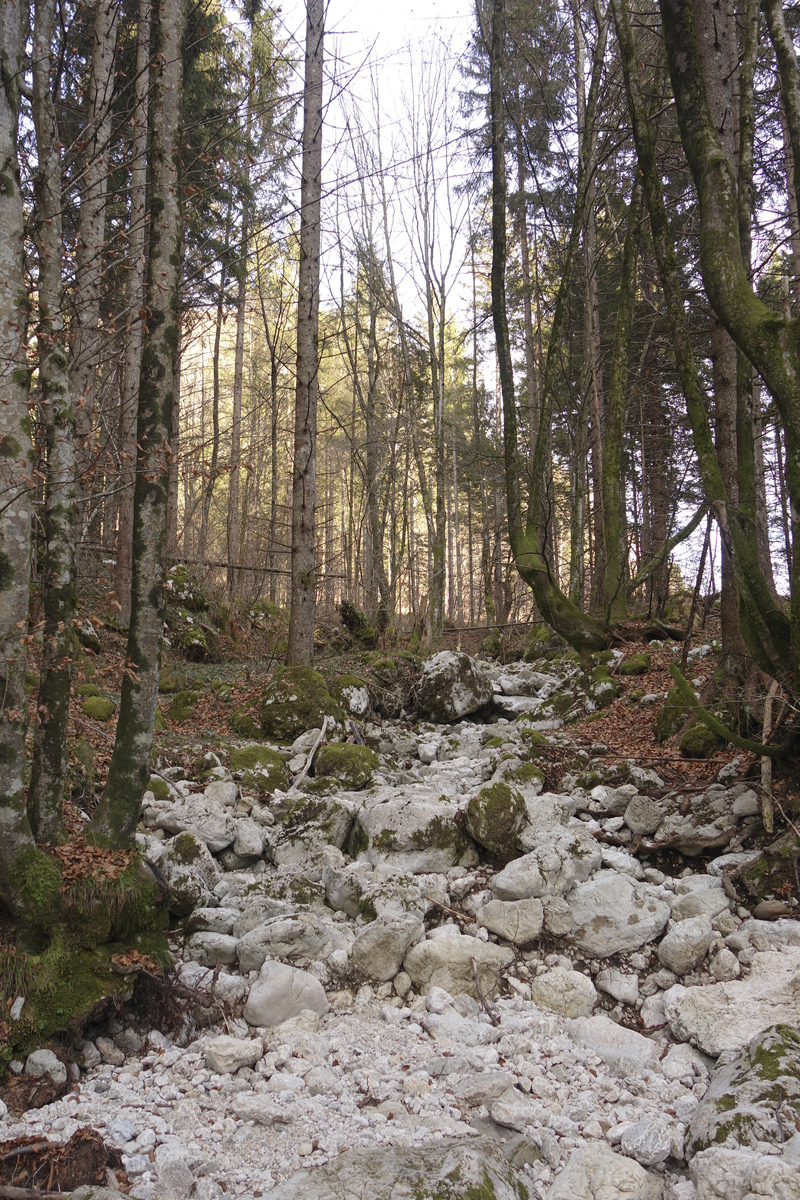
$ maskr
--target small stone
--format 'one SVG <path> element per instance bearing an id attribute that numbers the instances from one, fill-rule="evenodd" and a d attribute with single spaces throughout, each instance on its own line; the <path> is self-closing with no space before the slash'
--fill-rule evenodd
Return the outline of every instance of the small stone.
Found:
<path id="1" fill-rule="evenodd" d="M 417 749 L 418 757 L 423 764 L 429 765 L 437 759 L 439 747 L 437 742 L 420 742 Z"/>
<path id="2" fill-rule="evenodd" d="M 28 1055 L 25 1065 L 25 1074 L 37 1078 L 47 1075 L 56 1083 L 62 1083 L 66 1081 L 66 1067 L 50 1049 L 40 1049 Z"/>
<path id="3" fill-rule="evenodd" d="M 16 998 L 9 1011 L 9 1018 L 15 1022 L 20 1020 L 25 1002 L 25 998 L 22 996 Z"/>
<path id="4" fill-rule="evenodd" d="M 96 1040 L 96 1046 L 104 1063 L 114 1066 L 123 1066 L 125 1059 L 124 1054 L 110 1038 L 100 1036 Z"/>
<path id="5" fill-rule="evenodd" d="M 538 976 L 531 985 L 531 997 L 534 1003 L 570 1018 L 584 1017 L 590 1013 L 597 999 L 597 994 L 591 979 L 579 972 L 564 969 L 560 967 Z"/>
<path id="6" fill-rule="evenodd" d="M 710 946 L 713 934 L 710 922 L 707 917 L 697 917 L 679 921 L 662 940 L 658 948 L 658 956 L 662 964 L 677 975 L 686 975 L 703 960 Z"/>
<path id="7" fill-rule="evenodd" d="M 717 982 L 728 982 L 739 977 L 741 973 L 741 966 L 735 954 L 729 949 L 725 947 L 716 954 L 709 964 L 709 969 L 712 976 Z"/>
<path id="8" fill-rule="evenodd" d="M 136 1139 L 138 1135 L 138 1131 L 135 1125 L 125 1117 L 119 1115 L 112 1118 L 108 1123 L 106 1129 L 106 1136 L 120 1145 L 124 1145 Z"/>
<path id="9" fill-rule="evenodd" d="M 188 1164 L 186 1153 L 179 1147 L 168 1144 L 162 1144 L 155 1149 L 155 1161 L 158 1173 L 159 1193 L 169 1199 L 181 1200 L 189 1195 L 194 1183 L 194 1178 Z"/>
<path id="10" fill-rule="evenodd" d="M 412 981 L 405 971 L 401 971 L 394 977 L 393 986 L 395 992 L 400 998 L 404 998 L 412 987 Z"/>
<path id="11" fill-rule="evenodd" d="M 301 1157 L 305 1157 L 311 1155 L 314 1149 L 312 1142 L 304 1141 L 298 1147 L 298 1155 Z"/>
<path id="12" fill-rule="evenodd" d="M 596 986 L 602 991 L 610 995 L 619 1002 L 631 1005 L 635 1003 L 639 996 L 639 981 L 637 976 L 633 974 L 627 974 L 616 968 L 610 967 L 601 971 L 596 978 Z"/>
<path id="13" fill-rule="evenodd" d="M 625 810 L 624 817 L 625 823 L 635 836 L 650 836 L 658 831 L 665 818 L 665 812 L 656 802 L 643 795 L 633 797 Z"/>
<path id="14" fill-rule="evenodd" d="M 731 807 L 731 811 L 734 816 L 738 818 L 758 815 L 760 811 L 760 806 L 757 794 L 751 789 L 747 789 L 736 798 Z"/>
<path id="15" fill-rule="evenodd" d="M 244 1039 L 221 1035 L 208 1042 L 205 1049 L 205 1061 L 207 1068 L 217 1074 L 231 1074 L 244 1066 L 252 1067 L 262 1056 L 263 1048 L 260 1038 Z"/>

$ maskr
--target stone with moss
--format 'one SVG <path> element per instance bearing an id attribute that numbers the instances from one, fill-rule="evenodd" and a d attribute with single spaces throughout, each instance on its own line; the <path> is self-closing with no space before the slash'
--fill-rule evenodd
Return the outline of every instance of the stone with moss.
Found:
<path id="1" fill-rule="evenodd" d="M 184 564 L 178 564 L 169 569 L 167 585 L 170 602 L 195 613 L 207 610 L 208 606 L 208 598 L 201 584 L 190 575 L 189 568 Z"/>
<path id="2" fill-rule="evenodd" d="M 712 757 L 714 753 L 724 745 L 722 739 L 713 731 L 703 724 L 698 722 L 683 733 L 679 743 L 679 749 L 682 757 L 689 759 L 706 759 Z"/>
<path id="3" fill-rule="evenodd" d="M 232 690 L 231 685 L 222 680 L 212 680 L 210 683 L 210 689 L 215 698 L 223 702 L 228 702 L 232 696 Z"/>
<path id="4" fill-rule="evenodd" d="M 653 722 L 653 734 L 658 742 L 663 743 L 667 741 L 678 733 L 686 722 L 690 711 L 688 707 L 681 699 L 677 689 L 670 689 Z"/>
<path id="5" fill-rule="evenodd" d="M 371 706 L 371 698 L 368 684 L 362 679 L 356 676 L 348 674 L 342 674 L 336 676 L 330 686 L 330 694 L 341 706 L 345 711 L 356 717 L 363 718 L 369 713 Z"/>
<path id="6" fill-rule="evenodd" d="M 168 718 L 174 722 L 182 722 L 191 718 L 194 707 L 200 698 L 199 693 L 189 690 L 184 690 L 176 693 L 173 698 L 167 711 Z"/>
<path id="7" fill-rule="evenodd" d="M 246 708 L 234 712 L 231 718 L 231 725 L 235 733 L 240 737 L 251 738 L 259 736 L 261 732 L 261 721 L 260 714 L 254 708 Z"/>
<path id="8" fill-rule="evenodd" d="M 652 656 L 647 651 L 631 656 L 623 660 L 618 669 L 620 674 L 627 676 L 637 676 L 646 674 L 651 668 L 652 662 Z"/>
<path id="9" fill-rule="evenodd" d="M 211 653 L 208 637 L 205 630 L 193 626 L 182 635 L 181 643 L 189 661 L 198 662 L 207 662 Z"/>
<path id="10" fill-rule="evenodd" d="M 544 772 L 537 766 L 531 763 L 521 763 L 505 773 L 505 779 L 507 783 L 516 785 L 520 787 L 533 788 L 540 792 L 545 780 Z"/>
<path id="11" fill-rule="evenodd" d="M 179 691 L 180 687 L 176 680 L 167 672 L 162 672 L 159 679 L 159 694 L 173 694 Z"/>
<path id="12" fill-rule="evenodd" d="M 332 845 L 342 850 L 350 836 L 356 806 L 353 802 L 340 796 L 318 795 L 302 795 L 290 804 L 274 831 L 270 832 L 270 857 L 279 866 L 298 865 L 321 854 L 324 847 Z"/>
<path id="13" fill-rule="evenodd" d="M 611 673 L 607 664 L 602 662 L 591 669 L 590 673 L 584 677 L 587 699 L 595 709 L 604 709 L 610 706 L 619 694 L 621 690 L 621 686 Z"/>
<path id="14" fill-rule="evenodd" d="M 742 869 L 741 873 L 734 876 L 736 887 L 743 904 L 750 907 L 769 896 L 787 892 L 796 888 L 796 874 L 800 860 L 800 838 L 793 829 L 789 829 L 771 842 L 753 862 Z M 796 800 L 786 800 L 785 810 L 796 826 L 800 821 L 800 803 Z"/>
<path id="15" fill-rule="evenodd" d="M 442 651 L 428 659 L 423 666 L 422 676 L 417 686 L 417 702 L 422 713 L 437 723 L 447 723 L 472 714 L 491 702 L 494 692 L 486 668 L 464 652 Z"/>
<path id="16" fill-rule="evenodd" d="M 498 659 L 503 656 L 504 642 L 501 632 L 497 630 L 493 630 L 482 639 L 479 647 L 480 653 L 491 659 Z"/>
<path id="17" fill-rule="evenodd" d="M 351 791 L 359 790 L 367 786 L 372 780 L 373 773 L 379 766 L 378 755 L 368 747 L 343 743 L 330 743 L 319 751 L 315 759 L 314 769 L 317 775 L 333 777 Z"/>
<path id="18" fill-rule="evenodd" d="M 321 727 L 326 715 L 340 721 L 344 718 L 341 708 L 331 695 L 321 674 L 307 666 L 286 666 L 278 669 L 267 685 L 263 695 L 261 708 L 262 728 L 264 734 L 280 742 L 292 741 L 300 734 L 310 729 Z"/>
<path id="19" fill-rule="evenodd" d="M 475 843 L 459 826 L 453 806 L 446 797 L 421 799 L 403 796 L 397 789 L 388 787 L 374 791 L 356 815 L 347 848 L 351 857 L 371 862 L 375 866 L 386 863 L 396 870 L 413 874 L 445 871 L 454 866 L 472 866 L 478 859 Z"/>
<path id="20" fill-rule="evenodd" d="M 95 684 L 88 682 L 84 682 L 75 688 L 76 695 L 82 698 L 93 697 L 97 697 L 102 695 L 100 688 Z"/>
<path id="21" fill-rule="evenodd" d="M 377 655 L 370 656 L 370 665 L 371 673 L 381 686 L 389 686 L 396 681 L 398 674 L 398 669 L 397 664 L 392 657 Z"/>
<path id="22" fill-rule="evenodd" d="M 777 1146 L 784 1142 L 786 1129 L 800 1124 L 800 1030 L 788 1025 L 775 1025 L 756 1035 L 745 1049 L 733 1059 L 717 1066 L 712 1073 L 709 1086 L 692 1117 L 687 1138 L 687 1158 L 714 1145 L 723 1145 L 727 1148 L 755 1148 L 757 1143 L 770 1143 Z"/>
<path id="23" fill-rule="evenodd" d="M 152 793 L 155 800 L 161 802 L 168 802 L 173 798 L 173 794 L 165 780 L 157 776 L 152 776 L 148 782 L 147 789 Z"/>
<path id="24" fill-rule="evenodd" d="M 241 775 L 242 787 L 246 790 L 254 790 L 266 792 L 287 791 L 289 785 L 286 765 L 280 753 L 272 747 L 254 743 L 231 751 L 230 768 L 235 775 Z"/>
<path id="25" fill-rule="evenodd" d="M 510 854 L 515 844 L 516 837 L 525 821 L 526 813 L 525 802 L 521 793 L 507 783 L 497 782 L 481 789 L 479 793 L 470 799 L 466 813 L 466 827 L 471 837 L 492 854 Z"/>
<path id="26" fill-rule="evenodd" d="M 155 711 L 154 730 L 157 732 L 162 732 L 168 729 L 168 723 L 163 713 L 158 709 Z"/>
<path id="27" fill-rule="evenodd" d="M 84 714 L 92 719 L 104 722 L 110 720 L 116 710 L 116 703 L 109 699 L 99 696 L 89 696 L 83 702 L 81 707 Z"/>

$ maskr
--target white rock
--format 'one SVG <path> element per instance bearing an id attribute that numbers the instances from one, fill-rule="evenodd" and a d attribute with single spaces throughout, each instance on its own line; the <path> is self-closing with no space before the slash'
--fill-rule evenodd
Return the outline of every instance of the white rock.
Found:
<path id="1" fill-rule="evenodd" d="M 421 741 L 418 746 L 417 751 L 419 759 L 425 764 L 428 765 L 435 761 L 438 755 L 439 743 L 431 741 Z"/>
<path id="2" fill-rule="evenodd" d="M 661 963 L 677 975 L 685 975 L 694 969 L 705 957 L 712 941 L 713 933 L 710 920 L 706 917 L 695 917 L 679 921 L 663 938 L 658 948 L 658 956 Z"/>
<path id="3" fill-rule="evenodd" d="M 66 1067 L 57 1057 L 54 1052 L 48 1049 L 40 1049 L 29 1054 L 25 1063 L 25 1072 L 28 1076 L 39 1078 L 46 1075 L 55 1083 L 64 1083 L 67 1077 Z"/>
<path id="4" fill-rule="evenodd" d="M 205 787 L 204 792 L 205 797 L 226 807 L 235 807 L 238 796 L 238 786 L 232 781 L 213 780 Z"/>
<path id="5" fill-rule="evenodd" d="M 252 985 L 243 1013 L 245 1019 L 251 1026 L 270 1026 L 277 1025 L 307 1009 L 322 1016 L 329 1008 L 323 987 L 316 976 L 283 963 L 267 960 L 261 968 L 258 980 Z"/>
<path id="6" fill-rule="evenodd" d="M 367 796 L 356 817 L 351 847 L 359 859 L 375 866 L 388 865 L 396 871 L 414 874 L 446 871 L 455 866 L 472 866 L 479 859 L 474 844 L 455 823 L 456 807 L 438 793 L 426 788 L 387 788 L 373 791 Z"/>
<path id="7" fill-rule="evenodd" d="M 202 932 L 209 932 L 225 934 L 231 934 L 234 923 L 240 914 L 238 909 L 222 907 L 217 908 L 209 907 L 201 907 L 194 910 L 187 922 L 187 929 L 189 933 Z"/>
<path id="8" fill-rule="evenodd" d="M 672 1143 L 672 1135 L 670 1127 L 663 1121 L 648 1119 L 642 1119 L 627 1128 L 623 1134 L 620 1145 L 623 1153 L 645 1166 L 653 1166 L 664 1161 L 669 1157 Z"/>
<path id="9" fill-rule="evenodd" d="M 239 939 L 227 934 L 208 932 L 195 933 L 188 941 L 187 948 L 192 959 L 203 966 L 228 965 L 236 963 Z"/>
<path id="10" fill-rule="evenodd" d="M 696 1188 L 697 1200 L 762 1200 L 800 1200 L 800 1172 L 794 1164 L 782 1162 L 780 1158 L 742 1151 L 713 1147 L 695 1155 L 690 1164 L 690 1177 Z"/>
<path id="11" fill-rule="evenodd" d="M 590 978 L 579 972 L 558 967 L 537 976 L 531 983 L 531 999 L 540 1007 L 544 1007 L 571 1019 L 588 1015 L 596 1003 L 597 995 L 595 988 Z"/>
<path id="12" fill-rule="evenodd" d="M 245 972 L 259 969 L 268 958 L 290 959 L 295 958 L 306 958 L 312 961 L 327 959 L 333 951 L 343 950 L 349 953 L 354 937 L 354 931 L 345 923 L 336 922 L 325 916 L 310 913 L 302 916 L 272 919 L 252 929 L 240 939 L 237 949 L 240 971 Z"/>
<path id="13" fill-rule="evenodd" d="M 601 846 L 602 866 L 631 876 L 638 880 L 644 880 L 644 870 L 638 859 L 623 849 L 611 846 Z"/>
<path id="14" fill-rule="evenodd" d="M 180 979 L 190 987 L 205 991 L 210 991 L 213 985 L 213 992 L 222 1001 L 233 1004 L 242 999 L 248 990 L 248 982 L 239 975 L 221 971 L 217 972 L 216 977 L 213 970 L 209 967 L 205 967 L 194 961 L 184 963 L 180 965 Z"/>
<path id="15" fill-rule="evenodd" d="M 547 1192 L 547 1200 L 661 1200 L 663 1184 L 661 1180 L 652 1176 L 639 1164 L 617 1154 L 601 1141 L 581 1146 L 571 1154 L 566 1165 Z"/>
<path id="16" fill-rule="evenodd" d="M 260 1038 L 245 1039 L 232 1037 L 228 1035 L 221 1035 L 207 1041 L 204 1051 L 206 1067 L 217 1074 L 232 1074 L 243 1066 L 252 1066 L 262 1057 L 263 1047 Z"/>
<path id="17" fill-rule="evenodd" d="M 666 815 L 661 806 L 647 796 L 637 795 L 631 799 L 624 812 L 625 823 L 635 836 L 650 836 L 657 832 Z"/>
<path id="18" fill-rule="evenodd" d="M 606 957 L 617 952 L 637 949 L 658 935 L 667 923 L 670 913 L 668 905 L 661 900 L 649 885 L 639 883 L 614 871 L 602 870 L 590 881 L 577 885 L 567 897 L 573 920 L 575 944 L 586 953 L 595 957 Z"/>
<path id="19" fill-rule="evenodd" d="M 639 995 L 639 980 L 635 974 L 626 973 L 614 967 L 609 967 L 601 971 L 597 976 L 595 981 L 598 988 L 618 1001 L 630 1005 L 635 1003 Z"/>
<path id="20" fill-rule="evenodd" d="M 739 977 L 741 973 L 741 966 L 735 954 L 725 946 L 714 956 L 709 965 L 710 973 L 717 982 L 728 982 Z"/>
<path id="21" fill-rule="evenodd" d="M 252 857 L 259 857 L 263 854 L 266 835 L 264 827 L 248 817 L 236 821 L 236 834 L 233 844 L 233 852 L 243 858 Z"/>
<path id="22" fill-rule="evenodd" d="M 773 1024 L 800 1025 L 800 948 L 788 947 L 783 950 L 754 954 L 748 978 L 690 988 L 676 985 L 664 993 L 665 1011 L 673 1035 L 680 1040 L 690 1041 L 704 1052 L 716 1057 L 724 1050 L 740 1050 L 756 1035 Z"/>
<path id="23" fill-rule="evenodd" d="M 421 678 L 417 686 L 417 699 L 420 707 L 432 720 L 442 723 L 454 721 L 474 712 L 493 699 L 493 688 L 487 673 L 480 663 L 463 652 L 443 651 L 428 658 L 423 665 Z"/>
<path id="24" fill-rule="evenodd" d="M 539 936 L 542 928 L 544 912 L 541 899 L 526 899 L 515 901 L 504 901 L 495 899 L 480 907 L 475 914 L 477 923 L 503 938 L 517 945 L 525 945 Z"/>
<path id="25" fill-rule="evenodd" d="M 672 919 L 680 922 L 689 919 L 705 916 L 710 920 L 731 908 L 731 902 L 721 887 L 709 887 L 686 894 L 679 895 L 672 905 Z"/>
<path id="26" fill-rule="evenodd" d="M 663 994 L 657 993 L 644 999 L 639 1013 L 643 1026 L 647 1029 L 662 1027 L 666 1022 L 666 1018 L 663 998 Z"/>
<path id="27" fill-rule="evenodd" d="M 414 915 L 388 915 L 380 917 L 360 932 L 353 943 L 352 956 L 354 966 L 371 980 L 386 981 L 393 979 L 400 969 L 407 951 L 412 944 L 424 936 L 424 923 Z"/>
<path id="28" fill-rule="evenodd" d="M 512 861 L 501 871 L 492 878 L 490 885 L 495 898 L 505 901 L 512 901 L 566 893 L 576 880 L 574 863 L 570 856 L 555 848 L 541 847 Z"/>
<path id="29" fill-rule="evenodd" d="M 159 1196 L 163 1195 L 168 1200 L 181 1200 L 189 1195 L 194 1183 L 194 1177 L 189 1167 L 186 1151 L 174 1145 L 164 1144 L 156 1147 L 155 1160 L 158 1176 Z"/>
<path id="30" fill-rule="evenodd" d="M 628 1074 L 640 1075 L 647 1071 L 659 1071 L 659 1047 L 647 1038 L 614 1022 L 602 1014 L 569 1021 L 566 1026 L 566 1030 L 573 1041 L 589 1050 L 606 1062 L 613 1072 L 623 1077 Z"/>
<path id="31" fill-rule="evenodd" d="M 171 808 L 157 818 L 155 827 L 163 829 L 172 835 L 190 831 L 199 841 L 204 843 L 212 853 L 218 853 L 234 842 L 236 822 L 220 801 L 205 796 L 190 796 L 181 804 Z"/>
<path id="32" fill-rule="evenodd" d="M 138 1133 L 137 1127 L 129 1120 L 121 1115 L 118 1115 L 110 1119 L 106 1127 L 106 1136 L 119 1145 L 125 1145 L 138 1137 Z"/>
<path id="33" fill-rule="evenodd" d="M 453 995 L 464 993 L 475 996 L 475 988 L 470 958 L 474 957 L 481 988 L 490 994 L 496 982 L 497 974 L 513 960 L 514 954 L 510 948 L 484 942 L 464 934 L 421 942 L 411 947 L 404 960 L 404 969 L 418 990 L 425 994 L 432 986 L 440 986 Z"/>

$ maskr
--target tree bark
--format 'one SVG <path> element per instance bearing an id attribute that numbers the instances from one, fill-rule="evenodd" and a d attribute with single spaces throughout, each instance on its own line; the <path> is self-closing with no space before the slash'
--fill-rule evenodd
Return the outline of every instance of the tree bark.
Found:
<path id="1" fill-rule="evenodd" d="M 298 286 L 297 350 L 292 507 L 291 607 L 286 660 L 288 664 L 309 665 L 313 658 L 316 596 L 315 547 L 316 464 L 320 251 L 322 140 L 322 105 L 324 10 L 323 0 L 307 0 L 299 279 Z"/>
<path id="2" fill-rule="evenodd" d="M 24 777 L 27 718 L 25 688 L 27 658 L 25 638 L 29 604 L 33 457 L 28 401 L 30 374 L 26 356 L 27 334 L 27 294 L 24 253 L 24 217 L 18 153 L 19 107 L 25 37 L 27 33 L 27 5 L 0 4 L 0 280 L 0 473 L 4 498 L 0 511 L 0 776 L 0 896 L 15 917 L 25 914 L 26 894 L 19 884 L 28 863 L 38 856 L 26 810 Z"/>
<path id="3" fill-rule="evenodd" d="M 151 0 L 139 0 L 136 60 L 135 101 L 132 117 L 130 202 L 131 214 L 129 231 L 130 263 L 127 296 L 128 317 L 124 348 L 119 436 L 121 467 L 119 485 L 120 490 L 115 578 L 115 594 L 123 624 L 127 625 L 130 617 L 134 493 L 137 451 L 136 443 L 137 409 L 144 329 L 144 307 L 147 241 L 147 156 L 151 21 Z"/>
<path id="4" fill-rule="evenodd" d="M 149 321 L 143 348 L 138 410 L 137 441 L 140 451 L 135 490 L 131 615 L 117 731 L 106 787 L 90 824 L 90 834 L 100 845 L 125 846 L 133 844 L 142 796 L 148 781 L 157 701 L 166 593 L 166 550 L 171 436 L 176 361 L 178 352 L 181 225 L 179 181 L 183 53 L 187 0 L 161 0 L 156 25 L 155 78 L 151 110 L 151 213 L 146 296 Z"/>
<path id="5" fill-rule="evenodd" d="M 63 841 L 63 801 L 66 782 L 66 745 L 76 606 L 75 567 L 76 494 L 75 487 L 75 413 L 71 402 L 63 308 L 61 148 L 52 89 L 55 0 L 36 0 L 32 58 L 33 80 L 33 110 L 38 162 L 35 184 L 37 208 L 36 239 L 39 263 L 38 293 L 39 319 L 37 334 L 39 357 L 39 383 L 46 435 L 45 552 L 43 579 L 44 637 L 28 811 L 36 840 Z"/>

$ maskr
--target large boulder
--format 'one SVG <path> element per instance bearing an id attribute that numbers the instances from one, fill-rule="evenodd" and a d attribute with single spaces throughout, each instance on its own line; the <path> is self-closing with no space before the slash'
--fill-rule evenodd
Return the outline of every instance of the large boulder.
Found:
<path id="1" fill-rule="evenodd" d="M 493 899 L 478 909 L 476 915 L 477 923 L 500 937 L 517 945 L 525 945 L 533 941 L 540 935 L 543 923 L 543 906 L 541 900 L 533 898 L 516 901 L 504 901 Z"/>
<path id="2" fill-rule="evenodd" d="M 609 1067 L 612 1073 L 624 1078 L 630 1075 L 639 1075 L 659 1069 L 659 1046 L 641 1034 L 616 1023 L 603 1014 L 571 1020 L 567 1026 L 567 1032 L 576 1043 L 602 1059 Z"/>
<path id="3" fill-rule="evenodd" d="M 221 872 L 206 844 L 190 832 L 182 832 L 165 844 L 165 854 L 161 861 L 161 866 L 170 888 L 170 911 L 179 917 L 186 917 L 197 907 L 209 901 L 216 902 L 213 890 L 221 880 Z"/>
<path id="4" fill-rule="evenodd" d="M 481 988 L 485 996 L 490 996 L 495 987 L 499 973 L 515 958 L 510 948 L 484 942 L 477 938 L 456 933 L 451 936 L 441 936 L 414 944 L 405 956 L 404 969 L 418 990 L 426 994 L 433 987 L 441 987 L 452 995 L 466 993 L 476 998 L 472 961 L 474 960 Z"/>
<path id="5" fill-rule="evenodd" d="M 492 853 L 508 855 L 513 852 L 516 836 L 526 819 L 525 801 L 521 793 L 504 782 L 496 782 L 485 787 L 469 801 L 466 814 L 466 826 L 471 838 Z"/>
<path id="6" fill-rule="evenodd" d="M 473 842 L 459 827 L 455 819 L 456 809 L 447 799 L 425 790 L 403 792 L 393 788 L 370 797 L 357 814 L 347 849 L 351 857 L 367 861 L 376 866 L 383 863 L 391 864 L 397 871 L 412 873 L 444 872 L 457 865 L 470 866 L 477 862 L 477 852 Z M 392 797 L 384 801 L 384 795 Z"/>
<path id="7" fill-rule="evenodd" d="M 325 1165 L 310 1171 L 300 1171 L 292 1179 L 265 1195 L 264 1200 L 386 1200 L 410 1196 L 415 1200 L 506 1200 L 517 1200 L 530 1193 L 525 1178 L 512 1166 L 499 1143 L 489 1138 L 440 1141 L 417 1148 L 409 1148 L 383 1145 L 374 1148 L 350 1150 L 335 1157 Z"/>
<path id="8" fill-rule="evenodd" d="M 583 830 L 565 827 L 559 824 L 550 826 L 538 825 L 525 831 L 528 836 L 527 844 L 536 843 L 536 848 L 511 862 L 491 880 L 491 890 L 497 899 L 509 901 L 545 896 L 566 894 L 576 881 L 584 881 L 601 864 L 602 852 L 598 842 Z"/>
<path id="9" fill-rule="evenodd" d="M 603 959 L 615 953 L 634 950 L 658 936 L 666 925 L 670 915 L 670 909 L 647 885 L 636 882 L 629 876 L 606 870 L 600 872 L 592 879 L 576 886 L 567 898 L 573 921 L 575 944 L 588 955 Z"/>
<path id="10" fill-rule="evenodd" d="M 270 960 L 263 963 L 257 980 L 252 986 L 243 1011 L 244 1020 L 254 1027 L 274 1026 L 299 1015 L 303 1010 L 310 1010 L 321 1016 L 328 1010 L 328 1004 L 322 984 L 315 976 L 306 971 L 281 963 Z"/>
<path id="11" fill-rule="evenodd" d="M 353 941 L 353 932 L 347 925 L 315 914 L 306 914 L 298 917 L 275 918 L 251 930 L 238 941 L 237 949 L 240 971 L 245 972 L 259 969 L 267 958 L 324 960 L 333 952 L 339 950 L 349 951 Z"/>
<path id="12" fill-rule="evenodd" d="M 171 808 L 157 818 L 155 826 L 163 829 L 170 834 L 188 832 L 205 844 L 212 853 L 218 853 L 233 843 L 236 835 L 236 824 L 230 812 L 216 799 L 202 795 L 194 795 L 186 798 L 184 802 Z"/>
<path id="13" fill-rule="evenodd" d="M 269 792 L 288 790 L 288 776 L 285 762 L 280 754 L 272 747 L 256 743 L 251 744 L 232 750 L 230 758 L 230 768 L 233 773 L 241 776 L 243 788 Z"/>
<path id="14" fill-rule="evenodd" d="M 697 917 L 677 922 L 662 940 L 658 948 L 658 957 L 663 966 L 677 975 L 684 975 L 691 971 L 705 958 L 712 940 L 713 932 L 710 920 L 706 917 Z"/>
<path id="15" fill-rule="evenodd" d="M 758 953 L 753 956 L 750 976 L 741 979 L 688 988 L 677 984 L 664 993 L 664 1009 L 671 1031 L 677 1039 L 690 1042 L 714 1058 L 726 1050 L 742 1051 L 754 1036 L 776 1024 L 800 1027 L 800 948 L 788 946 L 781 951 Z"/>
<path id="16" fill-rule="evenodd" d="M 322 676 L 311 668 L 302 666 L 286 666 L 278 669 L 267 685 L 262 698 L 261 712 L 262 726 L 264 733 L 280 742 L 289 742 L 308 729 L 321 727 L 326 715 L 340 721 L 343 715 L 340 707 L 333 699 Z"/>
<path id="17" fill-rule="evenodd" d="M 488 674 L 476 660 L 463 652 L 443 651 L 426 660 L 417 689 L 417 703 L 422 712 L 438 723 L 446 723 L 457 720 L 477 711 L 492 700 L 494 692 Z"/>
<path id="18" fill-rule="evenodd" d="M 696 1189 L 696 1200 L 784 1200 L 800 1200 L 800 1171 L 795 1163 L 789 1163 L 770 1155 L 759 1155 L 744 1151 L 714 1146 L 694 1156 L 690 1165 L 690 1178 Z"/>
<path id="19" fill-rule="evenodd" d="M 302 796 L 291 803 L 280 822 L 267 831 L 268 854 L 272 861 L 279 866 L 296 865 L 321 854 L 324 846 L 333 846 L 341 850 L 351 832 L 356 806 L 354 802 L 348 798 L 340 796 Z"/>
<path id="20" fill-rule="evenodd" d="M 718 1065 L 712 1073 L 708 1089 L 692 1117 L 687 1138 L 687 1153 L 691 1155 L 715 1145 L 724 1144 L 726 1148 L 755 1147 L 757 1143 L 771 1142 L 778 1145 L 784 1142 L 787 1131 L 800 1126 L 800 1032 L 795 1028 L 777 1025 L 757 1035 L 739 1055 Z"/>
<path id="21" fill-rule="evenodd" d="M 332 743 L 319 751 L 315 759 L 314 768 L 316 776 L 328 776 L 338 781 L 348 790 L 356 791 L 367 786 L 372 780 L 373 772 L 379 767 L 379 759 L 375 751 L 365 746 L 353 745 L 346 743 Z"/>
<path id="22" fill-rule="evenodd" d="M 650 1174 L 636 1162 L 617 1154 L 603 1142 L 585 1144 L 571 1154 L 567 1163 L 547 1193 L 547 1200 L 660 1200 L 663 1194 L 663 1181 L 656 1176 Z"/>

